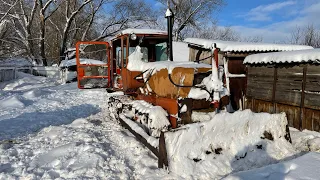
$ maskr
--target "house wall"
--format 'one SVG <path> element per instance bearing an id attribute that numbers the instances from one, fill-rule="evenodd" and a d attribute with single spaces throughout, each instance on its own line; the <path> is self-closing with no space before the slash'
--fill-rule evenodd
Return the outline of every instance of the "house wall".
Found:
<path id="1" fill-rule="evenodd" d="M 295 64 L 296 65 L 256 66 L 249 66 L 247 73 L 247 92 L 246 94 L 247 98 L 246 107 L 256 112 L 264 112 L 275 113 L 286 112 L 289 124 L 289 125 L 298 129 L 307 129 L 315 131 L 320 131 L 320 65 L 303 65 Z"/>

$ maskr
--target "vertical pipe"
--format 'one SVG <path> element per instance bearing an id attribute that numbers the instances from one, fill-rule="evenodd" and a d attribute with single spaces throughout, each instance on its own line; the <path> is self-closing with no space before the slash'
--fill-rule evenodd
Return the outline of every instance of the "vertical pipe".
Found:
<path id="1" fill-rule="evenodd" d="M 168 37 L 168 43 L 169 53 L 168 53 L 169 55 L 168 60 L 173 61 L 173 51 L 172 46 L 173 48 L 172 41 L 172 36 L 173 20 L 173 13 L 171 9 L 169 7 L 166 12 L 167 23 Z"/>

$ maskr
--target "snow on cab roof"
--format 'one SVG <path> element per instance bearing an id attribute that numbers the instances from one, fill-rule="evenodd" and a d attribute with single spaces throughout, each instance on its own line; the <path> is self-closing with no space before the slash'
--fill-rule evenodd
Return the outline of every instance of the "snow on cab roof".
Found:
<path id="1" fill-rule="evenodd" d="M 126 34 L 133 34 L 131 33 L 138 34 L 154 34 L 158 35 L 160 34 L 167 35 L 167 31 L 158 30 L 154 29 L 138 29 L 130 28 L 132 29 L 128 29 L 121 31 L 118 35 L 118 36 Z"/>
<path id="2" fill-rule="evenodd" d="M 307 49 L 313 49 L 313 47 L 309 46 L 301 45 L 281 44 L 260 43 L 242 42 L 224 41 L 218 40 L 214 40 L 195 38 L 186 38 L 188 39 L 183 40 L 189 44 L 194 44 L 202 47 L 206 49 L 210 49 L 212 46 L 213 48 L 216 43 L 216 47 L 225 52 L 247 52 L 258 51 L 262 52 L 269 51 L 289 51 Z"/>
<path id="3" fill-rule="evenodd" d="M 300 63 L 309 62 L 316 63 L 320 63 L 320 49 L 311 49 L 307 50 L 300 50 L 294 51 L 282 52 L 266 53 L 250 55 L 245 58 L 244 63 L 247 64 L 265 64 L 286 63 Z"/>

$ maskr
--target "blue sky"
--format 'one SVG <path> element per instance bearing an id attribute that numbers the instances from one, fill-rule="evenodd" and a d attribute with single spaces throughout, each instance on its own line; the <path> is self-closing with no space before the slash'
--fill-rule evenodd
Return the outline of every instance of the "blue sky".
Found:
<path id="1" fill-rule="evenodd" d="M 217 12 L 212 15 L 212 18 L 218 19 L 218 26 L 229 26 L 231 27 L 244 37 L 251 36 L 262 36 L 264 42 L 281 42 L 289 39 L 291 31 L 297 27 L 295 26 L 306 26 L 309 24 L 313 24 L 316 28 L 320 29 L 320 0 L 225 0 L 226 4 Z M 158 7 L 155 0 L 147 0 L 156 8 Z"/>

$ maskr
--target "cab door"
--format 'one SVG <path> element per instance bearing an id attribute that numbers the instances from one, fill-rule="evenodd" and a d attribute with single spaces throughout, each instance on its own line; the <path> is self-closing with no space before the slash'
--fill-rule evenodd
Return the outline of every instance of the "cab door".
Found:
<path id="1" fill-rule="evenodd" d="M 76 42 L 76 54 L 77 74 L 78 88 L 82 89 L 103 88 L 110 88 L 112 83 L 111 80 L 112 76 L 110 72 L 111 71 L 110 64 L 110 47 L 108 42 Z"/>

